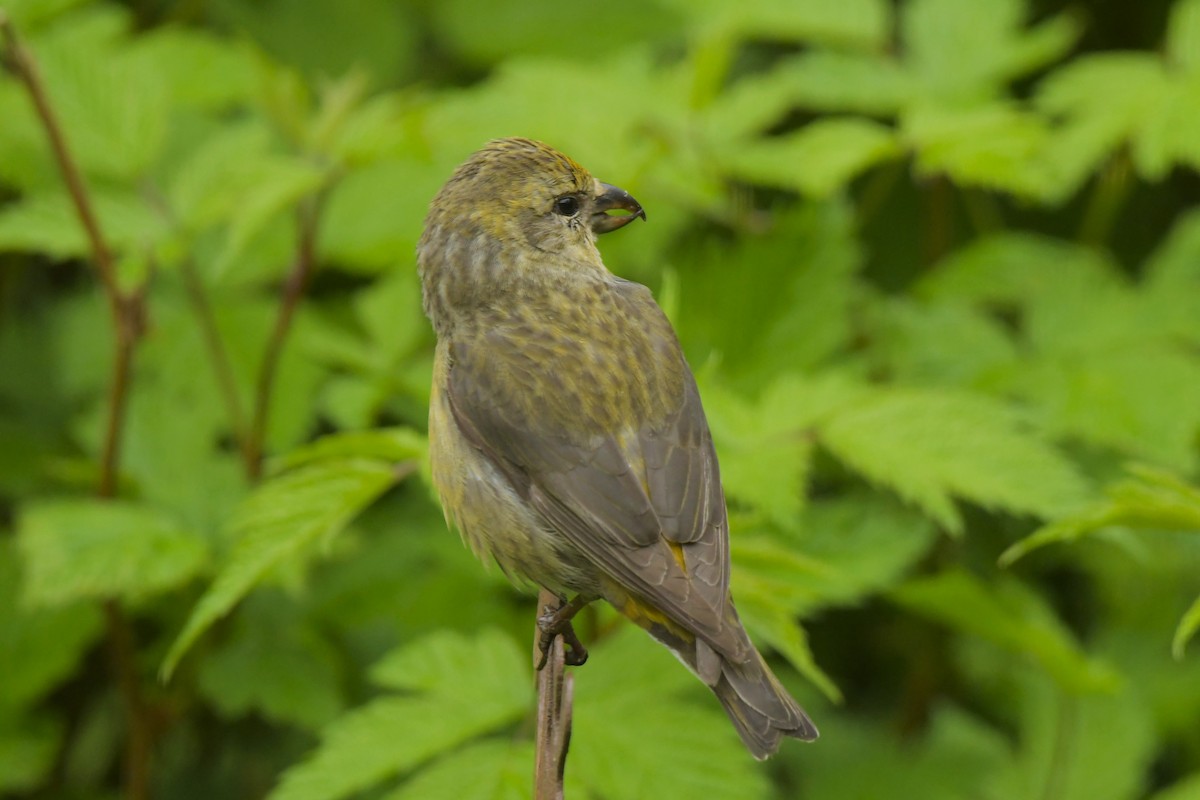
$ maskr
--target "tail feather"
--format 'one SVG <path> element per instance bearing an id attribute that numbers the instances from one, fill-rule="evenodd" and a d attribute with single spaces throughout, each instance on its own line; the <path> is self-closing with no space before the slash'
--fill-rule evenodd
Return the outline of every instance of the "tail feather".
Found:
<path id="1" fill-rule="evenodd" d="M 741 635 L 745 641 L 744 655 L 741 661 L 716 651 L 703 640 L 682 638 L 678 633 L 661 625 L 645 625 L 651 635 L 665 645 L 710 688 L 719 700 L 747 748 L 756 759 L 762 760 L 777 752 L 782 738 L 787 737 L 808 741 L 818 739 L 818 730 L 804 711 L 781 684 L 742 630 Z"/>
<path id="2" fill-rule="evenodd" d="M 816 727 L 799 705 L 782 686 L 757 651 L 752 649 L 749 657 L 743 664 L 724 660 L 719 680 L 711 687 L 747 747 L 757 760 L 765 759 L 777 751 L 781 740 L 785 736 L 807 741 L 815 740 L 819 735 Z"/>

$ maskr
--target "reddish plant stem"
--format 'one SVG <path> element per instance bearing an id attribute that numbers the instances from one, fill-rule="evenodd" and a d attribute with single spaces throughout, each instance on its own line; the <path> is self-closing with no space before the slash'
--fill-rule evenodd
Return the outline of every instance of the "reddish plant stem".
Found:
<path id="1" fill-rule="evenodd" d="M 536 717 L 534 795 L 535 800 L 563 800 L 563 787 L 566 759 L 570 741 L 573 705 L 573 676 L 565 672 L 565 656 L 562 636 L 555 636 L 546 663 L 536 675 L 537 693 L 537 713 Z M 552 592 L 542 589 L 537 604 L 539 618 L 544 610 L 557 607 L 559 602 Z M 535 664 L 541 659 L 540 641 L 541 629 L 537 626 L 534 637 L 533 659 Z"/>
<path id="2" fill-rule="evenodd" d="M 69 148 L 34 59 L 21 42 L 11 21 L 0 11 L 0 28 L 8 57 L 7 64 L 26 88 L 68 190 L 74 209 L 87 237 L 92 261 L 109 304 L 115 337 L 115 347 L 97 493 L 102 499 L 115 497 L 118 485 L 120 446 L 128 402 L 134 352 L 143 327 L 144 302 L 140 292 L 123 293 L 119 285 L 114 259 L 104 237 L 84 178 Z M 148 796 L 151 751 L 149 715 L 142 694 L 136 660 L 136 644 L 131 626 L 118 603 L 110 599 L 104 603 L 108 642 L 114 671 L 127 716 L 128 730 L 125 753 L 124 777 L 125 793 L 130 800 L 145 800 Z"/>
<path id="3" fill-rule="evenodd" d="M 279 363 L 299 304 L 315 267 L 316 242 L 323 196 L 315 195 L 302 204 L 297 213 L 297 250 L 295 260 L 283 287 L 283 295 L 275 322 L 265 349 L 256 384 L 253 413 L 243 454 L 247 476 L 255 483 L 262 475 L 264 443 L 272 396 Z"/>

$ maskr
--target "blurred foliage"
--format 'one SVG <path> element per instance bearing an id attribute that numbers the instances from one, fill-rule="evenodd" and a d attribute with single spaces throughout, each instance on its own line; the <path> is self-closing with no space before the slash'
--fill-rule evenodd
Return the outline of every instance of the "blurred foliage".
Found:
<path id="1" fill-rule="evenodd" d="M 550 142 L 642 200 L 652 220 L 602 242 L 611 269 L 653 287 L 674 320 L 702 387 L 731 507 L 734 591 L 750 629 L 823 730 L 821 741 L 755 764 L 705 690 L 661 649 L 602 607 L 582 618 L 594 657 L 579 671 L 567 796 L 614 800 L 653 797 L 1196 800 L 1200 790 L 1200 612 L 1200 1 L 1070 6 L 1055 0 L 650 0 L 634 3 L 227 0 L 0 0 L 34 58 L 116 259 L 118 283 L 145 311 L 119 449 L 118 498 L 96 496 L 113 374 L 113 325 L 85 235 L 25 87 L 11 71 L 0 80 L 0 795 L 34 798 L 134 798 L 139 779 L 159 798 L 525 798 L 532 792 L 532 601 L 472 560 L 432 503 L 423 465 L 432 337 L 421 312 L 413 253 L 427 203 L 456 164 L 489 138 L 521 134 Z M 281 337 L 278 321 L 308 237 L 316 270 Z M 268 459 L 261 480 L 250 442 L 259 422 Z M 272 383 L 261 385 L 269 342 L 281 347 Z"/>

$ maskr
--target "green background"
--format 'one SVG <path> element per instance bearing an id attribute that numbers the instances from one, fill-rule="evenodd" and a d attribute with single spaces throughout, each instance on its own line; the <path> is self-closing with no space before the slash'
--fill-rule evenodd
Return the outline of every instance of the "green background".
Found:
<path id="1" fill-rule="evenodd" d="M 817 744 L 787 743 L 771 762 L 753 762 L 705 688 L 646 636 L 599 606 L 580 619 L 593 658 L 576 673 L 575 729 L 567 771 L 567 797 L 1053 800 L 1200 800 L 1200 617 L 1200 0 L 1148 3 L 993 0 L 641 0 L 635 3 L 162 0 L 0 0 L 38 70 L 113 257 L 114 284 L 138 321 L 128 381 L 114 377 L 114 321 L 96 262 L 25 86 L 12 69 L 0 77 L 0 795 L 34 798 L 520 798 L 532 795 L 532 600 L 473 559 L 445 524 L 427 486 L 424 437 L 433 336 L 421 312 L 413 252 L 428 201 L 457 164 L 489 138 L 518 135 L 545 140 L 640 199 L 650 216 L 600 243 L 610 269 L 650 286 L 675 323 L 705 400 L 730 504 L 735 597 L 753 636 L 823 731 Z M 108 414 L 114 385 L 128 393 L 118 428 Z M 101 463 L 109 433 L 119 442 L 114 471 Z"/>

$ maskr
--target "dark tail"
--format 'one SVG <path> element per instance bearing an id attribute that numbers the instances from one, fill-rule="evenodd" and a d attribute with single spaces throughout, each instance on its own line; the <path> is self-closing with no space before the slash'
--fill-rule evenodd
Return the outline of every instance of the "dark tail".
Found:
<path id="1" fill-rule="evenodd" d="M 715 684 L 710 687 L 724 708 L 745 744 L 756 759 L 763 760 L 777 751 L 781 740 L 785 736 L 807 741 L 815 740 L 818 736 L 817 728 L 799 705 L 782 686 L 756 650 L 751 646 L 748 659 L 740 664 L 723 658 L 720 676 Z"/>
<path id="2" fill-rule="evenodd" d="M 728 630 L 736 650 L 727 650 L 728 655 L 719 653 L 702 639 L 684 638 L 678 632 L 659 624 L 644 625 L 649 633 L 670 649 L 714 692 L 747 747 L 756 759 L 763 760 L 776 752 L 783 736 L 808 741 L 818 738 L 818 730 L 804 711 L 780 683 L 757 651 L 731 608 L 731 623 L 737 627 Z"/>

